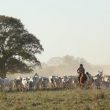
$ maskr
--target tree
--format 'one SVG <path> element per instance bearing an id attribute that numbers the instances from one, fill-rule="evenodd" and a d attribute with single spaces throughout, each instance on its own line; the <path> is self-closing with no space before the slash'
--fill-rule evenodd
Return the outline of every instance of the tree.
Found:
<path id="1" fill-rule="evenodd" d="M 74 57 L 69 55 L 67 55 L 63 57 L 63 63 L 70 66 L 70 65 L 73 66 L 74 61 Z"/>
<path id="2" fill-rule="evenodd" d="M 0 77 L 4 78 L 8 72 L 9 73 L 22 72 L 22 73 L 29 72 L 32 70 L 32 66 L 35 65 L 40 65 L 40 61 L 36 58 L 36 54 L 41 54 L 41 53 L 43 50 L 43 48 L 39 40 L 34 35 L 30 33 L 25 29 L 23 24 L 22 24 L 20 20 L 12 17 L 4 16 L 0 16 Z"/>

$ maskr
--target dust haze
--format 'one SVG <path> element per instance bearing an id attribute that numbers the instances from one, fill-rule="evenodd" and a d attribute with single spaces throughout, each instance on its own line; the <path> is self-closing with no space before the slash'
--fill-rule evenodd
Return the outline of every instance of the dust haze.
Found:
<path id="1" fill-rule="evenodd" d="M 13 77 L 14 78 L 20 75 L 21 76 L 25 77 L 26 76 L 31 76 L 35 74 L 36 73 L 37 73 L 41 76 L 48 76 L 46 77 L 53 75 L 63 76 L 68 75 L 77 75 L 77 69 L 79 66 L 81 62 L 84 66 L 87 73 L 88 71 L 90 74 L 95 75 L 97 74 L 98 70 L 101 71 L 103 70 L 103 73 L 106 75 L 110 75 L 110 65 L 94 65 L 87 61 L 83 58 L 78 58 L 80 57 L 75 58 L 74 56 L 66 55 L 62 57 L 54 57 L 49 60 L 46 62 L 42 62 L 42 67 L 38 67 L 38 66 L 35 67 L 33 72 L 29 74 L 21 74 L 23 73 L 17 74 L 12 74 L 7 76 L 11 78 Z"/>

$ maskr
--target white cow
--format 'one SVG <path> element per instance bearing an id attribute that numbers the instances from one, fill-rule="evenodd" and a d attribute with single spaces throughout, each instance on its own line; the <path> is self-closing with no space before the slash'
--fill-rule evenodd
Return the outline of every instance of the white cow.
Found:
<path id="1" fill-rule="evenodd" d="M 41 77 L 41 87 L 44 88 L 48 88 L 49 80 L 49 78 L 45 77 Z"/>
<path id="2" fill-rule="evenodd" d="M 105 88 L 109 88 L 110 87 L 110 83 L 109 76 L 103 76 L 102 81 L 102 86 Z"/>
<path id="3" fill-rule="evenodd" d="M 33 78 L 32 77 L 28 77 L 27 79 L 28 83 L 28 90 L 32 90 L 34 85 L 33 84 Z"/>
<path id="4" fill-rule="evenodd" d="M 40 88 L 42 83 L 42 80 L 40 76 L 37 75 L 33 76 L 32 80 L 33 78 L 33 89 L 36 90 Z"/>
<path id="5" fill-rule="evenodd" d="M 22 90 L 25 91 L 29 90 L 29 87 L 28 78 L 22 78 Z"/>
<path id="6" fill-rule="evenodd" d="M 4 78 L 3 80 L 2 78 L 2 90 L 5 91 L 9 91 L 14 89 L 14 84 L 15 86 L 14 80 L 12 80 L 8 78 Z"/>
<path id="7" fill-rule="evenodd" d="M 22 77 L 21 76 L 17 76 L 19 77 L 15 78 L 14 83 L 15 81 L 15 87 L 17 91 L 22 91 L 22 86 L 23 88 L 22 81 Z"/>
<path id="8" fill-rule="evenodd" d="M 49 83 L 50 83 L 52 88 L 61 88 L 62 86 L 62 78 L 58 76 L 50 76 L 49 79 Z"/>
<path id="9" fill-rule="evenodd" d="M 88 72 L 86 72 L 87 81 L 86 82 L 86 86 L 88 87 L 92 87 L 93 85 L 94 80 L 92 75 Z"/>
<path id="10" fill-rule="evenodd" d="M 97 88 L 97 89 L 101 89 L 103 78 L 103 72 L 98 71 L 98 73 L 95 77 L 94 75 L 94 83 Z"/>
<path id="11" fill-rule="evenodd" d="M 72 88 L 76 88 L 76 82 L 77 84 L 76 77 L 74 76 L 63 76 L 62 81 L 64 89 L 65 88 L 69 88 L 67 89 Z"/>

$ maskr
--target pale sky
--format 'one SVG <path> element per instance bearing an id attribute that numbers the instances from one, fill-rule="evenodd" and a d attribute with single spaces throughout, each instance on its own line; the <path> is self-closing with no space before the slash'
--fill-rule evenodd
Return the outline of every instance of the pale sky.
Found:
<path id="1" fill-rule="evenodd" d="M 48 60 L 52 57 L 59 56 L 61 57 L 67 55 L 71 55 L 77 57 L 81 57 L 85 59 L 89 62 L 93 64 L 110 64 L 110 48 L 109 50 L 110 44 L 110 0 L 0 0 L 0 14 L 14 17 L 20 19 L 25 26 L 26 29 L 30 32 L 37 36 L 38 39 L 40 39 L 43 46 L 45 50 L 39 57 L 40 61 L 44 62 Z"/>

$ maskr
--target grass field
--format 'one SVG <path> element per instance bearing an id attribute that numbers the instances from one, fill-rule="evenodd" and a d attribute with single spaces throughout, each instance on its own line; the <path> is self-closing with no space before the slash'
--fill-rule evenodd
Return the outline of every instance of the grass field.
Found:
<path id="1" fill-rule="evenodd" d="M 0 110 L 110 110 L 110 90 L 95 90 L 89 89 L 91 90 L 79 89 L 75 89 L 71 90 L 43 90 L 27 92 L 1 92 L 0 95 Z"/>

